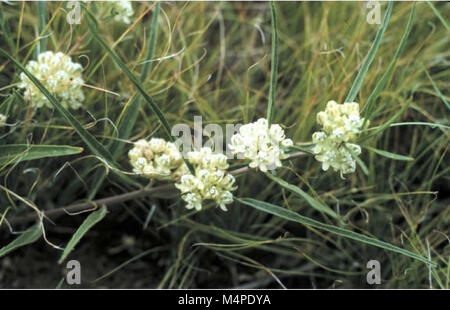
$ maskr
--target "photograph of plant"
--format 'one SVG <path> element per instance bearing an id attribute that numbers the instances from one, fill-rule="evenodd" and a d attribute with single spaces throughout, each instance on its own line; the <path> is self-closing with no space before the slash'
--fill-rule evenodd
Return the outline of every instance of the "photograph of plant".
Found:
<path id="1" fill-rule="evenodd" d="M 449 102 L 450 70 L 450 4 L 446 2 L 250 2 L 56 1 L 1 1 L 0 16 L 0 289 L 32 288 L 206 289 L 448 289 L 450 285 L 450 106 Z"/>

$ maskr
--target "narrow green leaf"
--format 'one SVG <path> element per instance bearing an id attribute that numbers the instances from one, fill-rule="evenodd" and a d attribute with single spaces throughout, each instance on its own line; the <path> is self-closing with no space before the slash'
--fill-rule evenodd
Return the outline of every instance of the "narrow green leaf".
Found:
<path id="1" fill-rule="evenodd" d="M 16 144 L 12 145 L 0 145 L 0 166 L 8 164 L 37 159 L 50 157 L 54 157 L 78 154 L 82 152 L 83 148 L 79 147 L 75 147 L 62 145 L 35 145 Z"/>
<path id="2" fill-rule="evenodd" d="M 62 255 L 57 264 L 61 264 L 73 250 L 76 245 L 78 244 L 81 239 L 92 227 L 103 219 L 107 213 L 107 209 L 105 205 L 96 211 L 90 214 L 84 221 L 74 234 L 69 242 L 65 248 Z"/>
<path id="3" fill-rule="evenodd" d="M 420 255 L 374 238 L 370 237 L 348 230 L 314 220 L 300 215 L 294 212 L 269 203 L 249 198 L 245 198 L 243 199 L 236 199 L 244 204 L 259 210 L 279 217 L 291 221 L 326 231 L 347 238 L 378 247 L 383 249 L 401 254 L 423 262 L 434 267 L 438 266 L 434 262 Z"/>
<path id="4" fill-rule="evenodd" d="M 373 152 L 385 157 L 396 160 L 406 161 L 410 161 L 414 160 L 414 158 L 406 156 L 396 154 L 374 148 L 367 146 L 362 146 L 365 148 Z"/>
<path id="5" fill-rule="evenodd" d="M 393 1 L 390 1 L 381 26 L 378 31 L 370 49 L 363 62 L 358 73 L 348 94 L 344 102 L 353 102 L 357 95 L 361 86 L 365 76 L 372 62 L 381 43 L 384 33 L 387 28 L 390 18 L 392 10 L 393 5 Z"/>
<path id="6" fill-rule="evenodd" d="M 111 154 L 107 151 L 105 147 L 101 144 L 87 131 L 84 128 L 78 121 L 66 108 L 62 106 L 54 96 L 43 86 L 41 82 L 32 75 L 23 65 L 10 55 L 1 48 L 0 49 L 0 54 L 2 54 L 14 63 L 36 86 L 47 98 L 56 110 L 63 115 L 63 116 L 67 121 L 75 130 L 87 145 L 92 152 L 97 156 L 104 159 L 107 162 L 113 167 L 117 167 Z"/>
<path id="7" fill-rule="evenodd" d="M 389 125 L 389 127 L 408 126 L 426 126 L 434 128 L 450 129 L 450 126 L 442 125 L 444 124 L 425 122 L 404 122 L 400 123 L 393 123 Z"/>
<path id="8" fill-rule="evenodd" d="M 42 235 L 42 226 L 40 222 L 30 228 L 10 243 L 0 249 L 0 258 L 13 251 L 20 247 L 33 243 L 39 239 Z"/>
<path id="9" fill-rule="evenodd" d="M 271 32 L 272 36 L 271 49 L 271 69 L 270 78 L 269 95 L 267 113 L 267 118 L 269 126 L 272 122 L 273 118 L 274 110 L 276 95 L 276 91 L 278 75 L 278 41 L 277 18 L 277 14 L 274 0 L 270 2 L 271 18 Z"/>
<path id="10" fill-rule="evenodd" d="M 339 220 L 340 216 L 338 214 L 331 209 L 315 199 L 298 187 L 287 182 L 269 173 L 266 173 L 266 176 L 273 181 L 277 183 L 281 186 L 294 193 L 295 193 L 306 200 L 310 206 L 317 210 L 317 211 L 325 213 L 332 217 Z"/>
<path id="11" fill-rule="evenodd" d="M 450 126 L 442 125 L 444 124 L 425 122 L 409 122 L 393 123 L 393 121 L 399 117 L 402 112 L 402 110 L 395 115 L 394 116 L 392 121 L 390 121 L 386 124 L 384 124 L 380 126 L 372 127 L 366 130 L 373 133 L 371 133 L 366 137 L 365 137 L 364 141 L 374 136 L 388 128 L 392 127 L 407 126 L 423 126 L 430 127 L 433 129 L 439 128 L 447 130 L 450 130 Z"/>
<path id="12" fill-rule="evenodd" d="M 388 80 L 391 76 L 396 63 L 402 53 L 413 24 L 415 12 L 415 2 L 412 8 L 406 28 L 399 45 L 394 55 L 394 56 L 387 69 L 382 76 L 369 96 L 367 100 L 362 109 L 361 113 L 366 116 L 365 122 L 370 119 L 370 117 L 373 111 L 374 102 L 378 97 L 380 93 L 384 88 Z"/>

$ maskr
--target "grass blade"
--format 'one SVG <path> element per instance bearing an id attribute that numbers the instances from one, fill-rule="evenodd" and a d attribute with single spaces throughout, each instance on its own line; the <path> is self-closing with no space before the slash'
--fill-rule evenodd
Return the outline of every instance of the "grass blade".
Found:
<path id="1" fill-rule="evenodd" d="M 87 131 L 84 128 L 72 114 L 58 102 L 58 100 L 42 85 L 40 81 L 33 76 L 25 67 L 14 58 L 7 53 L 0 47 L 0 54 L 2 54 L 14 63 L 36 86 L 47 98 L 53 106 L 67 121 L 75 130 L 79 136 L 80 136 L 94 154 L 99 157 L 102 158 L 112 166 L 116 168 L 115 162 L 112 156 L 106 148 L 101 144 Z"/>
<path id="2" fill-rule="evenodd" d="M 373 111 L 373 105 L 375 101 L 380 93 L 384 88 L 388 80 L 392 74 L 393 70 L 398 59 L 401 55 L 404 49 L 407 39 L 408 38 L 413 24 L 415 12 L 415 2 L 412 8 L 406 28 L 399 45 L 389 66 L 376 85 L 374 89 L 368 98 L 362 109 L 361 113 L 366 116 L 365 121 L 370 119 L 370 117 Z"/>
<path id="3" fill-rule="evenodd" d="M 420 255 L 385 242 L 355 232 L 330 225 L 302 216 L 294 212 L 269 203 L 249 198 L 242 199 L 237 199 L 242 203 L 256 209 L 279 217 L 288 220 L 336 234 L 343 237 L 355 240 L 360 242 L 378 247 L 389 251 L 398 253 L 436 267 L 436 264 L 430 260 Z"/>
<path id="4" fill-rule="evenodd" d="M 14 240 L 12 242 L 5 246 L 0 249 L 0 258 L 13 251 L 20 247 L 36 242 L 42 235 L 43 232 L 41 223 L 39 222 L 27 230 Z"/>
<path id="5" fill-rule="evenodd" d="M 9 145 L 0 145 L 0 166 L 6 165 L 15 162 L 19 162 L 26 161 L 43 158 L 63 156 L 77 154 L 81 153 L 84 149 L 80 147 L 76 147 L 61 145 L 40 145 L 13 144 Z"/>
<path id="6" fill-rule="evenodd" d="M 281 186 L 292 192 L 293 192 L 306 200 L 310 206 L 317 210 L 317 211 L 325 213 L 332 217 L 336 219 L 340 218 L 338 214 L 328 207 L 324 205 L 315 199 L 298 187 L 291 184 L 269 173 L 266 173 L 266 176 L 273 181 L 277 183 Z"/>
<path id="7" fill-rule="evenodd" d="M 383 150 L 381 150 L 367 146 L 365 146 L 363 147 L 377 154 L 391 159 L 405 161 L 410 161 L 414 160 L 414 158 L 406 156 L 388 152 Z"/>
<path id="8" fill-rule="evenodd" d="M 270 4 L 271 16 L 271 31 L 272 35 L 271 50 L 271 69 L 270 78 L 269 95 L 267 113 L 267 118 L 269 126 L 272 124 L 274 109 L 276 95 L 276 91 L 278 75 L 278 49 L 277 16 L 275 2 L 271 0 Z"/>
<path id="9" fill-rule="evenodd" d="M 70 253 L 79 242 L 81 239 L 92 227 L 103 219 L 107 213 L 107 209 L 105 205 L 96 211 L 90 214 L 81 225 L 74 234 L 69 242 L 65 248 L 62 255 L 58 262 L 59 265 L 65 260 Z"/>
<path id="10" fill-rule="evenodd" d="M 432 128 L 432 129 L 436 128 L 440 128 L 450 130 L 450 126 L 442 125 L 444 124 L 425 122 L 403 122 L 401 123 L 393 123 L 389 125 L 389 127 L 408 126 L 427 126 Z"/>
<path id="11" fill-rule="evenodd" d="M 392 11 L 393 3 L 394 2 L 390 1 L 381 26 L 378 31 L 370 49 L 363 62 L 359 71 L 347 96 L 344 102 L 353 102 L 357 95 L 361 86 L 365 76 L 372 62 L 381 43 L 384 33 L 387 28 L 390 18 Z"/>

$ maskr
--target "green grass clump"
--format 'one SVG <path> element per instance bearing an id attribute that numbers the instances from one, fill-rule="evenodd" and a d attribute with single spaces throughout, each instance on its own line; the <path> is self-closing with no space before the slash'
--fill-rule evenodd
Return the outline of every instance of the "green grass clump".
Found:
<path id="1" fill-rule="evenodd" d="M 90 261 L 82 246 L 104 249 L 101 256 L 112 265 L 98 266 L 84 285 L 91 287 L 131 287 L 115 278 L 145 279 L 145 273 L 153 276 L 144 286 L 155 288 L 285 287 L 292 288 L 366 288 L 367 261 L 374 259 L 381 261 L 382 288 L 450 288 L 449 217 L 449 61 L 448 3 L 382 3 L 383 26 L 367 23 L 364 3 L 252 3 L 248 2 L 134 3 L 132 24 L 116 23 L 102 11 L 102 3 L 83 4 L 80 25 L 66 22 L 66 2 L 16 2 L 0 4 L 0 113 L 7 116 L 7 125 L 1 128 L 0 255 L 28 254 L 40 245 L 54 265 L 70 256 Z M 318 129 L 315 116 L 331 99 L 341 103 L 347 98 L 360 103 L 362 115 L 370 120 L 368 129 L 359 141 L 363 149 L 356 172 L 341 179 L 338 173 L 324 171 L 312 155 L 298 156 L 286 161 L 275 177 L 252 170 L 237 176 L 236 200 L 225 213 L 212 204 L 199 211 L 186 210 L 178 193 L 163 183 L 152 182 L 132 174 L 127 155 L 133 141 L 154 136 L 168 139 L 171 125 L 185 123 L 192 127 L 195 115 L 202 115 L 204 124 L 248 123 L 265 116 L 274 124 L 283 124 L 287 136 L 296 142 L 299 150 L 308 150 L 312 133 Z M 80 110 L 66 110 L 51 93 L 46 94 L 54 107 L 33 110 L 17 87 L 22 67 L 43 50 L 62 51 L 83 65 L 85 102 Z M 37 209 L 53 214 L 56 226 L 44 218 L 44 226 L 31 226 Z M 145 263 L 139 273 L 126 272 L 139 262 Z M 48 243 L 27 245 L 41 237 Z M 17 240 L 11 232 L 26 231 Z M 56 244 L 68 245 L 64 254 Z M 89 204 L 88 211 L 78 205 Z"/>

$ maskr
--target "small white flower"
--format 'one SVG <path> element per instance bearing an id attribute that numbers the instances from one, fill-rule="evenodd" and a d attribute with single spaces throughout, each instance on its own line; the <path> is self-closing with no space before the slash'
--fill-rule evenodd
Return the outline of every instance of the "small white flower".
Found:
<path id="1" fill-rule="evenodd" d="M 278 124 L 272 124 L 269 129 L 267 119 L 261 118 L 255 122 L 241 126 L 238 133 L 232 136 L 230 145 L 229 146 L 233 154 L 240 156 L 251 161 L 249 165 L 252 168 L 258 168 L 262 171 L 272 170 L 281 166 L 281 159 L 287 158 L 286 152 L 293 144 L 292 139 L 286 139 L 284 131 Z"/>
<path id="2" fill-rule="evenodd" d="M 1 114 L 0 115 L 0 127 L 4 127 L 6 124 L 7 117 L 5 115 Z"/>
<path id="3" fill-rule="evenodd" d="M 233 176 L 226 171 L 228 165 L 226 156 L 222 154 L 214 154 L 210 148 L 205 147 L 197 151 L 187 153 L 189 163 L 193 165 L 194 170 L 194 174 L 187 173 L 181 177 L 175 185 L 182 193 L 182 199 L 187 203 L 186 208 L 191 209 L 201 210 L 203 201 L 208 200 L 214 201 L 219 205 L 222 210 L 227 211 L 226 205 L 233 202 L 233 195 L 231 191 L 235 190 L 234 184 L 235 180 Z"/>
<path id="4" fill-rule="evenodd" d="M 192 193 L 190 192 L 183 196 L 183 200 L 187 203 L 186 206 L 187 209 L 192 209 L 201 210 L 202 206 L 202 200 L 201 195 L 197 193 Z"/>
<path id="5" fill-rule="evenodd" d="M 312 137 L 315 144 L 313 151 L 316 159 L 322 163 L 322 170 L 327 171 L 331 166 L 334 171 L 339 171 L 342 178 L 344 174 L 353 173 L 356 168 L 355 156 L 357 156 L 361 153 L 361 149 L 359 145 L 352 143 L 360 133 L 364 120 L 359 114 L 359 105 L 356 103 L 350 103 L 338 104 L 333 101 L 329 101 L 325 111 L 319 112 L 317 116 L 317 121 L 322 127 L 323 131 L 315 132 Z"/>
<path id="6" fill-rule="evenodd" d="M 181 154 L 175 144 L 158 138 L 153 138 L 149 141 L 142 139 L 136 142 L 133 149 L 130 150 L 128 154 L 134 173 L 141 174 L 149 178 L 160 179 L 162 180 L 177 179 L 187 172 L 187 168 L 183 161 Z"/>
<path id="7" fill-rule="evenodd" d="M 82 104 L 85 98 L 84 94 L 81 87 L 84 82 L 82 78 L 82 65 L 72 62 L 70 57 L 60 52 L 56 53 L 48 51 L 38 55 L 37 61 L 29 61 L 25 68 L 38 79 L 52 94 L 56 96 L 60 103 L 66 108 L 78 109 Z M 25 74 L 21 73 L 18 87 L 25 90 L 24 95 L 25 99 L 30 102 L 33 107 L 38 108 L 45 106 L 52 107 L 51 103 Z"/>

